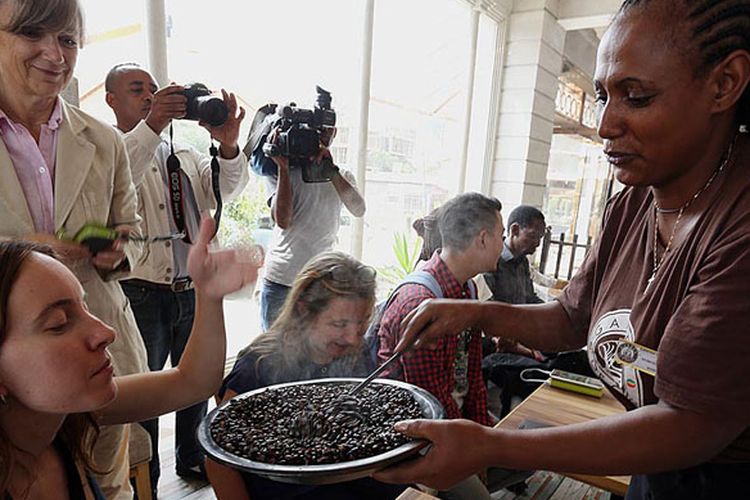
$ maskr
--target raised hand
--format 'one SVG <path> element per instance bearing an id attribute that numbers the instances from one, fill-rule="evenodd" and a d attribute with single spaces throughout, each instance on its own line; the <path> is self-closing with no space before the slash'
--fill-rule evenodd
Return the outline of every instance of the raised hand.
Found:
<path id="1" fill-rule="evenodd" d="M 317 155 L 313 159 L 313 160 L 320 170 L 321 176 L 324 178 L 331 179 L 339 172 L 339 168 L 334 164 L 332 155 L 329 149 L 321 144 L 321 147 Z"/>
<path id="2" fill-rule="evenodd" d="M 258 270 L 263 263 L 263 255 L 260 247 L 256 247 L 252 252 L 247 252 L 231 249 L 209 250 L 209 244 L 214 234 L 215 222 L 211 217 L 204 217 L 201 223 L 199 234 L 189 253 L 187 262 L 188 272 L 199 291 L 204 297 L 219 300 L 226 295 L 239 289 L 257 279 Z"/>
<path id="3" fill-rule="evenodd" d="M 238 106 L 236 96 L 232 93 L 228 93 L 222 88 L 222 96 L 228 110 L 228 117 L 225 123 L 220 126 L 214 127 L 202 121 L 198 123 L 209 131 L 213 139 L 217 140 L 220 144 L 220 149 L 222 157 L 227 158 L 234 158 L 239 152 L 238 142 L 241 123 L 245 116 L 245 112 L 244 108 Z"/>

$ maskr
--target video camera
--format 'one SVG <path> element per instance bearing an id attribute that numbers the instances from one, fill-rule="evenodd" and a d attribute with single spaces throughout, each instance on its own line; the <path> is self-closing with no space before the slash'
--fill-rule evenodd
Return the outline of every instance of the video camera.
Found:
<path id="1" fill-rule="evenodd" d="M 314 110 L 298 108 L 294 102 L 284 106 L 270 105 L 262 110 L 273 114 L 263 120 L 261 136 L 251 130 L 250 144 L 258 140 L 262 145 L 262 153 L 268 157 L 282 156 L 288 158 L 290 168 L 301 168 L 304 182 L 329 182 L 337 170 L 330 158 L 324 157 L 319 164 L 310 159 L 320 153 L 321 143 L 327 146 L 335 134 L 336 114 L 331 107 L 331 93 L 316 85 L 317 98 Z M 274 143 L 267 142 L 268 134 L 274 129 L 278 129 Z M 257 143 L 251 146 L 252 155 L 258 154 Z M 270 172 L 264 168 L 262 173 L 274 175 L 275 168 Z M 258 116 L 254 122 L 258 123 Z"/>

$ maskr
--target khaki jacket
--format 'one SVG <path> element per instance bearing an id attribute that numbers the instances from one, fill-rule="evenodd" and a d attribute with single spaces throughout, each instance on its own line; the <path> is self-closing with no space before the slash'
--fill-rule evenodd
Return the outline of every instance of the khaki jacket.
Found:
<path id="1" fill-rule="evenodd" d="M 140 220 L 136 212 L 137 201 L 123 141 L 112 127 L 63 102 L 63 119 L 59 129 L 55 172 L 54 193 L 55 231 L 64 230 L 69 235 L 74 235 L 85 223 L 95 221 L 110 225 L 127 224 L 137 228 Z M 118 337 L 109 348 L 115 373 L 121 375 L 147 371 L 145 348 L 129 304 L 116 279 L 125 273 L 119 272 L 102 277 L 88 262 L 71 267 L 83 286 L 90 311 L 115 329 Z M 19 238 L 35 232 L 34 225 L 19 181 L 4 143 L 0 141 L 0 237 Z M 95 457 L 99 469 L 113 471 L 109 476 L 99 479 L 109 498 L 126 498 L 130 487 L 116 483 L 127 480 L 127 458 L 116 454 L 127 434 L 124 426 L 111 426 L 104 429 L 95 450 Z M 126 248 L 127 262 L 124 267 L 127 272 L 128 263 L 136 262 L 141 252 L 141 247 L 128 244 Z"/>
<path id="2" fill-rule="evenodd" d="M 138 189 L 138 213 L 142 218 L 141 230 L 143 234 L 151 236 L 168 235 L 170 231 L 169 195 L 154 153 L 163 139 L 152 130 L 145 122 L 141 121 L 137 126 L 123 136 L 130 161 L 133 180 Z M 212 188 L 210 156 L 200 153 L 193 148 L 175 143 L 175 153 L 179 160 L 181 168 L 189 178 L 199 210 L 203 212 L 215 209 L 216 205 Z M 155 283 L 170 284 L 174 277 L 173 253 L 170 242 L 158 242 L 147 245 L 128 278 L 137 278 Z M 241 150 L 236 158 L 230 159 L 219 158 L 220 170 L 220 187 L 222 199 L 225 204 L 238 196 L 249 182 L 247 159 Z"/>

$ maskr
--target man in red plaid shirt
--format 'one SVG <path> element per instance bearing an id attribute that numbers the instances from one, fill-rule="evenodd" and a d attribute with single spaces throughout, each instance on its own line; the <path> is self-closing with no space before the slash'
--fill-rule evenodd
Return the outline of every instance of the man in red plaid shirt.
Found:
<path id="1" fill-rule="evenodd" d="M 422 269 L 434 277 L 442 290 L 444 298 L 463 299 L 472 298 L 468 281 L 477 274 L 494 270 L 503 248 L 503 225 L 500 213 L 502 207 L 498 200 L 475 193 L 466 193 L 453 198 L 440 208 L 438 215 L 438 227 L 442 236 L 442 249 L 436 251 Z M 390 374 L 427 390 L 441 402 L 445 409 L 447 418 L 466 418 L 485 425 L 493 424 L 487 410 L 487 395 L 481 369 L 481 335 L 480 331 L 466 330 L 456 335 L 442 338 L 436 350 L 420 349 L 401 358 L 399 369 Z M 406 284 L 399 289 L 383 315 L 378 333 L 379 339 L 378 359 L 381 363 L 393 354 L 393 350 L 400 340 L 402 331 L 401 320 L 423 301 L 435 297 L 426 287 L 419 284 Z"/>

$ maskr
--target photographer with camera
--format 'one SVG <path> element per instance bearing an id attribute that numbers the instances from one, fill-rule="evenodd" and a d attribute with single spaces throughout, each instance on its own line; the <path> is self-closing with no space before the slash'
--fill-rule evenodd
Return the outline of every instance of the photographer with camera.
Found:
<path id="1" fill-rule="evenodd" d="M 186 232 L 186 238 L 166 239 L 150 244 L 128 279 L 120 283 L 129 299 L 147 350 L 149 367 L 153 371 L 162 370 L 169 355 L 173 367 L 179 362 L 189 337 L 195 309 L 195 295 L 186 264 L 190 238 L 197 235 L 201 212 L 216 208 L 222 199 L 231 200 L 241 192 L 249 180 L 246 157 L 238 147 L 239 128 L 246 111 L 238 107 L 235 96 L 222 90 L 223 99 L 209 95 L 210 91 L 200 84 L 185 86 L 171 84 L 159 90 L 152 75 L 136 63 L 123 63 L 112 68 L 105 79 L 106 101 L 114 112 L 119 130 L 123 132 L 133 177 L 139 196 L 139 213 L 143 219 L 143 230 L 151 237 Z M 176 412 L 176 470 L 180 477 L 204 479 L 203 456 L 194 431 L 206 412 L 206 401 Z M 173 119 L 196 119 L 218 142 L 218 173 L 212 172 L 211 157 L 186 146 L 173 143 L 161 135 Z M 152 439 L 151 482 L 155 493 L 160 472 L 158 449 L 158 420 L 142 422 Z M 179 187 L 175 193 L 171 180 Z M 177 168 L 173 168 L 175 157 L 178 161 Z"/>
<path id="2" fill-rule="evenodd" d="M 364 199 L 356 187 L 356 182 L 352 173 L 335 165 L 328 149 L 335 135 L 335 112 L 330 108 L 331 94 L 318 87 L 318 100 L 314 110 L 301 109 L 292 104 L 280 108 L 278 114 L 267 116 L 261 123 L 256 115 L 257 128 L 253 127 L 245 153 L 251 157 L 254 172 L 266 176 L 269 195 L 268 203 L 275 224 L 274 241 L 266 257 L 264 278 L 260 296 L 261 327 L 264 332 L 268 330 L 277 316 L 296 276 L 301 269 L 313 256 L 333 248 L 340 225 L 340 212 L 343 204 L 353 216 L 362 217 L 366 209 Z M 273 112 L 275 105 L 266 110 Z"/>

